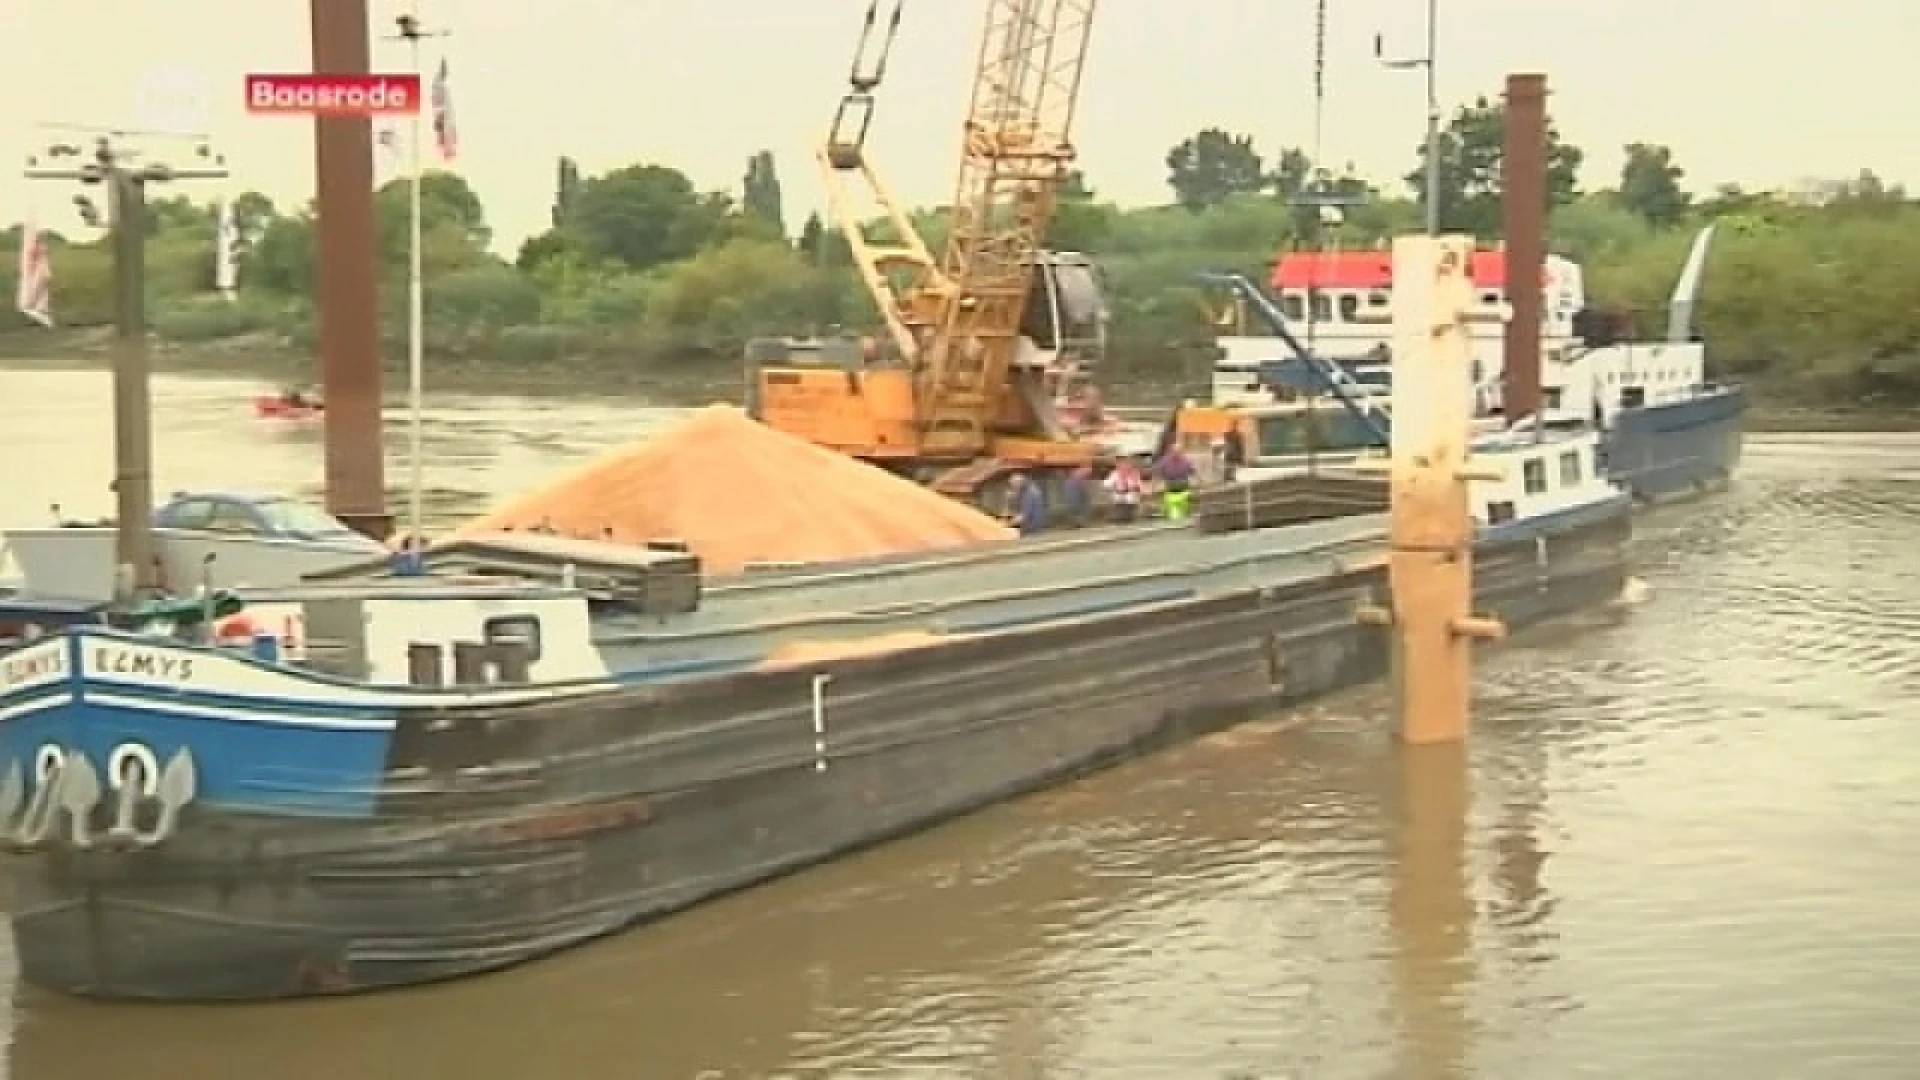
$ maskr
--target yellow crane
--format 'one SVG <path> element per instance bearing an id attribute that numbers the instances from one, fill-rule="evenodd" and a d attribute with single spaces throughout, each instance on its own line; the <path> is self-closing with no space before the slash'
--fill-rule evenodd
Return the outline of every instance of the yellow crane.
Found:
<path id="1" fill-rule="evenodd" d="M 1105 341 L 1106 308 L 1096 272 L 1086 257 L 1044 247 L 1058 198 L 1076 157 L 1070 134 L 1097 0 L 989 0 L 961 143 L 960 167 L 944 249 L 937 258 L 874 165 L 865 145 L 905 0 L 870 0 L 849 83 L 819 157 L 831 211 L 846 238 L 853 263 L 879 309 L 886 333 L 879 343 L 764 341 L 750 345 L 750 402 L 756 416 L 771 426 L 932 482 L 953 495 L 973 495 L 1013 470 L 1056 471 L 1090 461 L 1099 450 L 1067 433 L 1053 409 L 1060 376 L 1096 361 Z"/>

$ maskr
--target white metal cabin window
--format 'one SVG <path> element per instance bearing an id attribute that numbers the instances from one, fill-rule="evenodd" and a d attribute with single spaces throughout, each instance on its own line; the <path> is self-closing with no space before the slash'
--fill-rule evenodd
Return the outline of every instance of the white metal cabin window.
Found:
<path id="1" fill-rule="evenodd" d="M 483 640 L 487 645 L 506 644 L 525 644 L 528 663 L 538 662 L 542 654 L 541 626 L 538 617 L 529 615 L 494 616 L 483 623 Z"/>
<path id="2" fill-rule="evenodd" d="M 1543 494 L 1547 488 L 1547 474 L 1546 463 L 1538 458 L 1523 462 L 1523 470 L 1524 492 L 1529 495 Z"/>
<path id="3" fill-rule="evenodd" d="M 1580 456 L 1576 450 L 1562 453 L 1559 457 L 1560 484 L 1564 487 L 1574 487 L 1582 483 L 1582 472 Z"/>

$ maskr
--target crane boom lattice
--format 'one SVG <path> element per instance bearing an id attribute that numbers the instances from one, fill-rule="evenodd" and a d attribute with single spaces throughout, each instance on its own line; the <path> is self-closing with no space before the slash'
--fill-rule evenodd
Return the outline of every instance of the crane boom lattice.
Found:
<path id="1" fill-rule="evenodd" d="M 931 449 L 949 441 L 978 445 L 988 437 L 981 420 L 1002 412 L 997 399 L 1017 381 L 1022 323 L 1060 187 L 1076 160 L 1071 133 L 1096 0 L 989 0 L 968 114 L 964 122 L 960 175 L 951 208 L 951 230 L 940 268 L 948 294 L 942 307 L 942 324 L 922 370 L 926 436 Z"/>

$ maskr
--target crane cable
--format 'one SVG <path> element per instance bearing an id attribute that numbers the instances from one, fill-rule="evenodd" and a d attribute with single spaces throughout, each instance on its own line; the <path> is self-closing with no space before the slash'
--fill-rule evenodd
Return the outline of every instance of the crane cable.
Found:
<path id="1" fill-rule="evenodd" d="M 888 61 L 900 27 L 905 0 L 891 0 L 884 36 L 879 38 L 877 46 L 873 45 L 882 5 L 887 0 L 869 0 L 849 75 L 850 86 L 855 93 L 866 94 L 877 88 L 884 78 Z M 871 45 L 873 46 L 871 69 L 867 64 Z"/>

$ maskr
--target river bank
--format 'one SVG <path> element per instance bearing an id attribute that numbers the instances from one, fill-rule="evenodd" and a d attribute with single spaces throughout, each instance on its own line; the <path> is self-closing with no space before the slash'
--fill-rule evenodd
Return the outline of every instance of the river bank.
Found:
<path id="1" fill-rule="evenodd" d="M 709 360 L 662 361 L 610 364 L 603 358 L 581 357 L 532 365 L 503 362 L 473 355 L 443 356 L 429 356 L 429 383 L 432 390 L 462 393 L 501 393 L 536 397 L 593 398 L 611 395 L 642 397 L 663 405 L 695 405 L 717 400 L 738 400 L 743 389 L 740 367 Z M 1758 432 L 1920 431 L 1920 402 L 1889 399 L 1853 403 L 1811 398 L 1799 380 L 1772 377 L 1746 380 L 1754 400 L 1748 429 Z M 315 362 L 309 351 L 291 346 L 279 335 L 262 333 L 191 343 L 154 341 L 153 369 L 173 374 L 258 378 L 265 387 L 317 382 Z M 0 370 L 103 370 L 110 364 L 111 332 L 102 328 L 0 333 Z M 1109 364 L 1109 399 L 1118 407 L 1161 408 L 1205 393 L 1209 374 L 1197 350 L 1181 350 L 1179 358 L 1163 364 Z M 389 391 L 404 385 L 404 352 L 389 349 L 387 364 Z"/>

